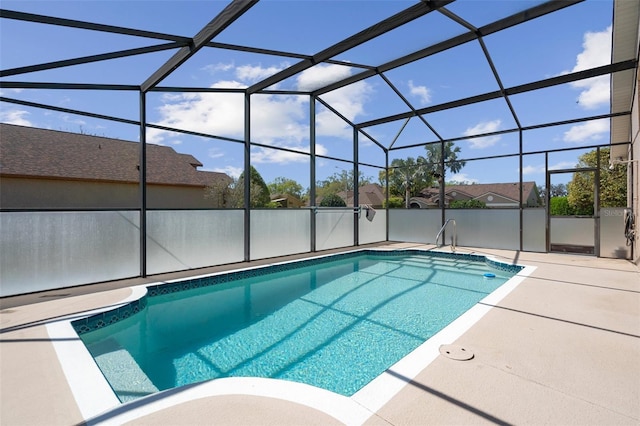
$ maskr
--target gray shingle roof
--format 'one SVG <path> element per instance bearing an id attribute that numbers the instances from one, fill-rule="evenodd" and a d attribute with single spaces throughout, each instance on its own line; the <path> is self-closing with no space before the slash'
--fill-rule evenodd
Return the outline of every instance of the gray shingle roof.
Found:
<path id="1" fill-rule="evenodd" d="M 6 124 L 0 124 L 0 175 L 7 176 L 117 182 L 139 182 L 139 143 L 116 139 Z M 191 155 L 179 153 L 171 147 L 147 144 L 147 182 L 151 184 L 206 186 L 219 179 L 231 180 L 226 174 L 222 173 L 196 170 L 203 164 Z"/>
<path id="2" fill-rule="evenodd" d="M 493 194 L 502 196 L 510 199 L 517 203 L 519 199 L 519 183 L 492 183 L 488 184 L 454 185 L 445 185 L 445 193 L 450 194 L 454 192 L 466 194 L 473 199 L 480 197 L 487 194 Z M 535 189 L 536 182 L 523 182 L 523 199 L 527 200 L 530 195 Z M 426 198 L 437 197 L 439 193 L 439 188 L 425 188 L 419 193 Z"/>

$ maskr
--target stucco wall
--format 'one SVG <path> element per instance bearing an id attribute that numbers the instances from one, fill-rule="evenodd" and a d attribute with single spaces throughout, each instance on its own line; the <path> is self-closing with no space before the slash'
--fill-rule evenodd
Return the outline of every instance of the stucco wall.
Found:
<path id="1" fill-rule="evenodd" d="M 120 209 L 139 208 L 139 189 L 137 184 L 96 182 L 70 181 L 50 179 L 37 179 L 2 177 L 0 181 L 0 207 L 7 209 L 86 209 L 98 208 L 113 209 Z M 204 198 L 204 190 L 200 187 L 186 187 L 149 185 L 147 189 L 147 208 L 204 208 L 215 207 L 212 200 Z"/>
<path id="2" fill-rule="evenodd" d="M 629 197 L 630 204 L 633 210 L 635 222 L 635 237 L 633 247 L 633 255 L 635 263 L 640 265 L 640 173 L 640 138 L 640 109 L 638 104 L 640 100 L 638 89 L 638 84 L 636 84 L 635 89 L 632 113 L 631 146 L 631 156 L 634 160 L 631 165 L 632 172 L 628 183 Z"/>

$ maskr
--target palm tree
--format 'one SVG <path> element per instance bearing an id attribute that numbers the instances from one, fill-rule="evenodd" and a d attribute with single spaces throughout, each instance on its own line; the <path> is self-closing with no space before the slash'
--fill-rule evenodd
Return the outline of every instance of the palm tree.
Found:
<path id="1" fill-rule="evenodd" d="M 396 188 L 396 191 L 404 190 L 405 206 L 409 209 L 409 200 L 413 193 L 422 188 L 429 185 L 431 180 L 428 167 L 424 158 L 419 156 L 417 160 L 410 156 L 406 160 L 402 159 L 393 159 L 389 172 L 389 181 L 390 187 Z"/>
<path id="2" fill-rule="evenodd" d="M 441 185 L 444 181 L 445 172 L 447 169 L 452 173 L 457 173 L 465 166 L 466 162 L 457 160 L 457 157 L 461 150 L 461 147 L 455 146 L 453 142 L 444 142 L 444 169 L 443 171 L 442 158 L 443 158 L 442 145 L 437 143 L 433 144 L 425 145 L 426 155 L 425 161 L 428 162 L 429 170 L 438 180 Z"/>
<path id="3" fill-rule="evenodd" d="M 427 152 L 426 159 L 429 165 L 431 174 L 438 179 L 439 187 L 439 204 L 442 208 L 444 204 L 445 173 L 447 169 L 452 173 L 458 173 L 467 163 L 456 159 L 462 148 L 456 146 L 451 142 L 442 142 L 441 144 L 437 143 L 424 146 Z M 443 165 L 443 157 L 444 159 L 444 168 Z"/>

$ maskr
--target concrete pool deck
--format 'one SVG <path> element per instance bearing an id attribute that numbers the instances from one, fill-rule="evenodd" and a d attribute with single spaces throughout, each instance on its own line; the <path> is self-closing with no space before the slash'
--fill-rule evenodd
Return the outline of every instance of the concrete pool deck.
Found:
<path id="1" fill-rule="evenodd" d="M 389 401 L 372 411 L 352 399 L 338 400 L 329 410 L 323 409 L 323 402 L 291 398 L 268 384 L 246 389 L 236 383 L 228 394 L 222 394 L 211 384 L 178 390 L 114 409 L 95 417 L 93 423 L 140 425 L 144 424 L 323 425 L 353 423 L 372 425 L 485 424 L 640 425 L 640 269 L 630 261 L 561 254 L 548 254 L 458 247 L 457 252 L 484 254 L 503 261 L 535 266 L 535 270 L 473 325 L 451 344 L 473 353 L 473 359 L 462 362 L 440 355 L 411 379 L 391 371 L 404 385 Z M 190 275 L 186 272 L 166 276 L 122 281 L 0 299 L 0 425 L 70 425 L 84 423 L 84 418 L 70 387 L 47 329 L 48 324 L 118 302 L 132 294 L 128 287 Z M 399 243 L 380 247 L 429 249 L 434 246 Z M 197 271 L 197 275 L 227 269 L 239 269 L 243 264 Z M 361 413 L 338 415 L 341 408 Z"/>

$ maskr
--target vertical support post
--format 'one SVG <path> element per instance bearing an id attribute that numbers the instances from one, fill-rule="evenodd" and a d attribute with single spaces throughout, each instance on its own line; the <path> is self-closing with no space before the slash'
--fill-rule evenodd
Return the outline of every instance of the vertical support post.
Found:
<path id="1" fill-rule="evenodd" d="M 250 219 L 251 201 L 250 197 L 251 167 L 250 161 L 251 147 L 250 143 L 251 137 L 251 118 L 250 113 L 251 107 L 250 94 L 245 93 L 244 116 L 244 189 L 243 195 L 244 203 L 244 224 L 243 228 L 244 234 L 244 260 L 248 262 L 250 259 Z"/>
<path id="2" fill-rule="evenodd" d="M 360 214 L 358 210 L 356 210 L 359 206 L 359 168 L 358 164 L 359 160 L 358 145 L 358 131 L 356 127 L 353 127 L 353 151 L 354 155 L 353 170 L 353 190 L 354 194 L 353 198 L 354 216 L 354 246 L 359 246 L 359 218 Z M 348 190 L 347 192 L 347 199 L 348 197 Z"/>
<path id="3" fill-rule="evenodd" d="M 310 118 L 310 195 L 309 204 L 311 208 L 309 212 L 310 216 L 310 252 L 316 252 L 316 216 L 315 212 L 316 202 L 316 112 L 315 97 L 310 95 L 310 106 L 309 110 Z"/>
<path id="4" fill-rule="evenodd" d="M 446 220 L 445 209 L 445 158 L 446 152 L 444 139 L 441 143 L 441 152 L 439 170 L 440 174 L 439 178 L 439 197 L 441 212 L 441 226 L 444 226 Z M 446 241 L 446 236 L 443 231 L 443 242 Z"/>
<path id="5" fill-rule="evenodd" d="M 519 250 L 523 252 L 523 242 L 524 234 L 523 229 L 524 225 L 523 221 L 524 217 L 523 189 L 523 132 L 521 128 L 519 131 Z"/>
<path id="6" fill-rule="evenodd" d="M 140 127 L 139 166 L 139 199 L 140 215 L 139 219 L 140 223 L 140 234 L 139 238 L 140 244 L 140 277 L 147 277 L 147 246 L 146 242 L 147 228 L 147 207 L 146 184 L 146 97 L 146 93 L 140 90 L 140 103 L 139 107 L 140 117 Z"/>
<path id="7" fill-rule="evenodd" d="M 596 147 L 596 166 L 594 176 L 594 226 L 594 254 L 596 257 L 600 257 L 600 169 L 601 165 L 600 156 L 600 147 Z"/>
<path id="8" fill-rule="evenodd" d="M 550 200 L 550 188 L 551 182 L 549 170 L 549 163 L 548 152 L 545 152 L 545 208 L 546 212 L 545 225 L 545 232 L 546 252 L 551 252 L 550 233 L 550 221 L 551 217 Z"/>
<path id="9" fill-rule="evenodd" d="M 389 151 L 385 149 L 385 181 L 386 179 L 385 185 L 385 189 L 386 211 L 386 241 L 389 241 L 389 227 L 390 221 L 389 198 Z"/>

